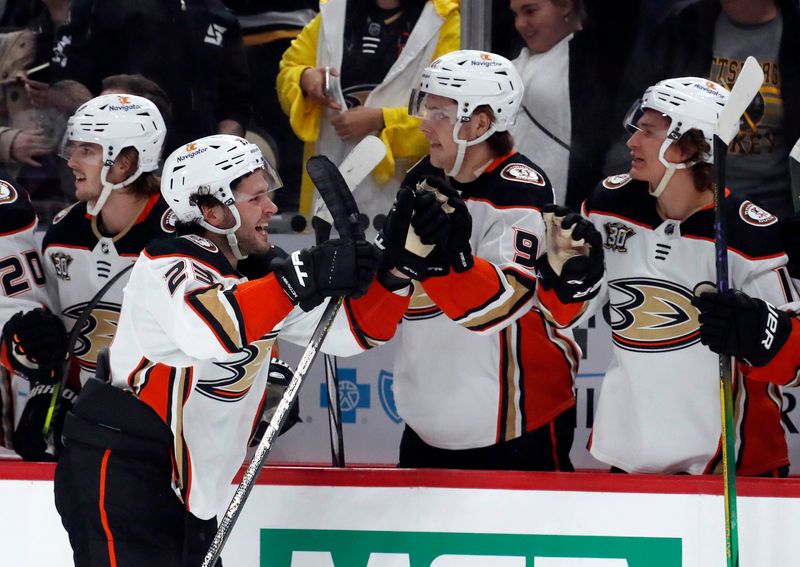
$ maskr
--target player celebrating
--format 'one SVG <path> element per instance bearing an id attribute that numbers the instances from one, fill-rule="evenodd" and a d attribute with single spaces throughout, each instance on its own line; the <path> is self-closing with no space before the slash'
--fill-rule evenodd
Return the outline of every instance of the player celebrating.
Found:
<path id="1" fill-rule="evenodd" d="M 78 336 L 68 382 L 61 396 L 62 409 L 69 408 L 80 385 L 93 375 L 99 350 L 109 345 L 115 330 L 126 277 L 106 288 L 115 276 L 130 266 L 148 241 L 171 234 L 174 230 L 170 224 L 169 209 L 159 197 L 157 169 L 166 132 L 161 113 L 154 103 L 145 98 L 127 94 L 101 95 L 82 105 L 69 120 L 60 151 L 74 175 L 77 203 L 57 215 L 45 236 L 43 244 L 44 269 L 54 313 L 61 317 L 63 325 L 45 316 L 39 308 L 25 318 L 54 337 L 60 325 L 70 332 L 93 298 L 100 295 L 98 304 L 88 312 Z M 15 434 L 31 444 L 30 450 L 18 443 L 17 449 L 28 458 L 51 459 L 60 447 L 60 426 L 64 411 L 54 418 L 53 444 L 40 435 L 51 404 L 52 385 L 33 389 Z M 27 335 L 17 333 L 23 352 L 34 348 Z M 39 449 L 50 443 L 46 454 Z M 51 383 L 61 377 L 57 376 L 51 376 Z"/>
<path id="2" fill-rule="evenodd" d="M 118 564 L 160 566 L 199 565 L 215 532 L 205 523 L 197 534 L 187 533 L 218 512 L 227 489 L 245 457 L 247 443 L 262 413 L 270 352 L 277 337 L 304 344 L 310 339 L 328 297 L 360 295 L 373 280 L 380 253 L 367 241 L 333 240 L 273 262 L 273 273 L 247 283 L 235 271 L 241 258 L 271 250 L 266 228 L 277 209 L 269 194 L 282 184 L 271 165 L 264 161 L 258 147 L 236 136 L 219 135 L 203 138 L 176 150 L 166 161 L 160 189 L 178 218 L 179 238 L 163 239 L 148 246 L 139 257 L 126 288 L 119 329 L 110 350 L 111 386 L 94 379 L 87 383 L 65 425 L 66 444 L 55 474 L 56 505 L 71 539 L 77 567 L 117 560 Z M 343 310 L 324 348 L 342 356 L 359 352 Z"/>
<path id="3" fill-rule="evenodd" d="M 729 95 L 726 89 L 705 79 L 689 77 L 665 80 L 647 89 L 625 120 L 632 135 L 628 142 L 632 160 L 630 173 L 606 178 L 584 204 L 584 213 L 604 235 L 607 289 L 594 303 L 610 303 L 609 321 L 614 345 L 614 359 L 604 379 L 590 445 L 592 455 L 616 469 L 634 473 L 711 473 L 721 469 L 720 410 L 718 357 L 703 346 L 697 311 L 692 300 L 715 276 L 712 137 L 718 116 Z M 728 194 L 724 206 L 728 235 L 728 253 L 732 286 L 779 306 L 793 300 L 795 293 L 787 273 L 776 217 L 751 202 Z M 778 387 L 737 375 L 734 384 L 738 473 L 744 475 L 785 475 L 788 471 L 788 453 L 781 422 L 781 399 Z M 580 296 L 571 304 L 554 294 L 540 296 L 551 317 L 566 324 L 587 306 Z M 543 269 L 542 275 L 557 284 L 565 279 Z M 567 247 L 554 247 L 553 259 L 558 251 L 570 253 Z M 574 215 L 567 215 L 562 226 L 568 227 Z"/>
<path id="4" fill-rule="evenodd" d="M 513 150 L 513 140 L 507 131 L 519 107 L 523 88 L 519 75 L 508 60 L 495 54 L 465 50 L 443 55 L 422 72 L 418 90 L 412 96 L 412 113 L 422 117 L 421 129 L 430 144 L 430 154 L 410 170 L 382 232 L 390 267 L 379 279 L 390 289 L 399 289 L 413 281 L 395 366 L 394 383 L 396 405 L 406 424 L 400 448 L 399 466 L 528 470 L 573 470 L 569 457 L 575 419 L 573 381 L 581 354 L 570 333 L 557 331 L 533 306 L 535 283 L 534 264 L 545 233 L 540 208 L 553 201 L 553 191 L 545 174 L 529 159 Z M 429 255 L 405 248 L 413 211 L 413 225 L 425 243 L 438 245 Z M 454 210 L 446 216 L 431 192 L 414 190 L 421 181 L 436 188 Z"/>

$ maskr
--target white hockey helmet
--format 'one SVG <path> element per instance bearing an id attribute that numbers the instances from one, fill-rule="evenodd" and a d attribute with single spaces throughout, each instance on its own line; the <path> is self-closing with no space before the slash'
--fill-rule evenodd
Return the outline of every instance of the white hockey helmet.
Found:
<path id="1" fill-rule="evenodd" d="M 453 132 L 453 139 L 458 145 L 458 154 L 455 165 L 448 175 L 458 174 L 466 147 L 480 143 L 497 131 L 507 131 L 514 122 L 523 99 L 524 85 L 518 71 L 508 59 L 496 54 L 474 50 L 460 50 L 440 56 L 422 71 L 417 88 L 412 91 L 409 107 L 409 115 L 425 118 L 426 112 L 425 100 L 427 95 L 436 95 L 456 100 L 457 110 Z M 475 140 L 459 140 L 458 135 L 462 123 L 469 121 L 476 108 L 485 105 L 493 110 L 495 121 L 487 132 Z"/>
<path id="2" fill-rule="evenodd" d="M 209 231 L 226 236 L 237 259 L 245 258 L 239 249 L 235 233 L 241 224 L 241 218 L 235 204 L 235 196 L 231 184 L 236 180 L 259 169 L 264 169 L 270 191 L 282 187 L 282 182 L 278 174 L 269 162 L 264 159 L 258 146 L 241 137 L 230 135 L 212 135 L 197 140 L 173 151 L 165 162 L 161 178 L 161 194 L 180 222 L 187 223 L 195 222 Z M 206 223 L 196 197 L 205 195 L 213 197 L 229 209 L 235 220 L 234 226 L 224 229 Z"/>
<path id="3" fill-rule="evenodd" d="M 102 149 L 103 168 L 101 172 L 102 191 L 94 205 L 87 205 L 87 212 L 92 215 L 98 214 L 112 191 L 129 185 L 143 173 L 157 170 L 166 134 L 165 123 L 156 105 L 148 99 L 139 96 L 124 94 L 111 94 L 99 96 L 85 103 L 70 117 L 61 143 L 60 156 L 68 160 L 71 155 L 71 146 L 68 142 L 85 142 L 98 144 Z M 138 153 L 138 166 L 136 171 L 121 183 L 112 184 L 107 179 L 108 171 L 122 150 L 127 147 L 134 147 Z"/>
<path id="4" fill-rule="evenodd" d="M 675 170 L 688 168 L 697 163 L 714 163 L 713 137 L 722 110 L 726 104 L 730 93 L 726 88 L 707 79 L 695 77 L 683 77 L 664 80 L 648 88 L 641 99 L 635 102 L 629 111 L 624 121 L 625 128 L 632 133 L 638 130 L 637 124 L 645 110 L 653 110 L 659 112 L 669 120 L 668 134 L 659 151 L 659 159 L 667 171 L 656 189 L 652 193 L 655 197 L 661 194 Z M 710 148 L 708 154 L 695 161 L 678 164 L 667 161 L 665 155 L 668 147 L 685 133 L 693 129 L 701 131 Z"/>

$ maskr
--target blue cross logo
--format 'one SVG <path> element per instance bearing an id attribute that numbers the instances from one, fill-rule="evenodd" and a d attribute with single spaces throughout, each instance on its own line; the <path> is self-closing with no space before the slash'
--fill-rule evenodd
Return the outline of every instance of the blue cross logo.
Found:
<path id="1" fill-rule="evenodd" d="M 357 383 L 356 372 L 356 368 L 339 368 L 337 374 L 339 381 L 339 393 L 341 405 L 341 409 L 342 423 L 356 423 L 357 415 L 357 409 L 361 408 L 366 409 L 370 407 L 370 394 L 371 388 L 369 384 L 361 384 Z M 320 407 L 327 407 L 328 403 L 327 387 L 325 383 L 320 384 Z"/>

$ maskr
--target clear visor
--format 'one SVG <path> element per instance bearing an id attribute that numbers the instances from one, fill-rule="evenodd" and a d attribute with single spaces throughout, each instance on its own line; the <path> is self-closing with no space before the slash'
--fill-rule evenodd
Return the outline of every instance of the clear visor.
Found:
<path id="1" fill-rule="evenodd" d="M 103 161 L 103 149 L 101 145 L 95 143 L 71 140 L 64 136 L 61 142 L 58 155 L 66 161 L 73 159 L 78 160 L 87 164 L 98 165 L 102 165 Z"/>
<path id="2" fill-rule="evenodd" d="M 267 189 L 254 195 L 235 194 L 234 200 L 237 202 L 250 201 L 256 201 L 260 202 L 268 197 L 272 199 L 275 191 L 283 187 L 282 180 L 277 172 L 267 160 L 262 160 L 263 167 L 254 171 L 254 173 L 261 173 L 267 184 Z M 251 174 L 245 174 L 241 179 Z"/>
<path id="3" fill-rule="evenodd" d="M 632 135 L 639 131 L 645 134 L 663 134 L 665 137 L 671 123 L 671 117 L 656 110 L 644 107 L 642 99 L 638 99 L 632 104 L 623 121 L 623 125 L 626 131 Z M 666 120 L 666 125 L 660 123 L 646 124 L 642 124 L 642 119 L 647 111 L 651 111 L 652 113 L 659 114 Z"/>
<path id="4" fill-rule="evenodd" d="M 456 102 L 451 99 L 414 89 L 411 94 L 408 110 L 410 116 L 417 117 L 421 119 L 439 123 L 447 122 L 455 125 L 458 112 L 458 106 Z"/>

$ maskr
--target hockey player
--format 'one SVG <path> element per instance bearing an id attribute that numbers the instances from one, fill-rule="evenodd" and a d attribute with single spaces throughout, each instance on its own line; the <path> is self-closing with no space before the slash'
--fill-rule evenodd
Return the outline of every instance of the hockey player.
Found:
<path id="1" fill-rule="evenodd" d="M 65 423 L 66 444 L 55 477 L 56 504 L 73 546 L 76 567 L 100 565 L 199 566 L 215 531 L 198 527 L 223 507 L 225 495 L 245 456 L 248 440 L 257 425 L 264 402 L 270 352 L 277 337 L 306 345 L 328 297 L 360 295 L 372 281 L 380 256 L 374 246 L 364 241 L 333 240 L 273 262 L 273 273 L 247 283 L 236 271 L 239 260 L 248 255 L 267 252 L 271 248 L 266 229 L 277 209 L 269 194 L 282 183 L 272 167 L 264 161 L 257 146 L 235 136 L 219 135 L 200 139 L 174 151 L 164 165 L 161 191 L 178 218 L 180 237 L 156 242 L 147 247 L 136 262 L 125 295 L 117 333 L 110 351 L 111 385 L 90 379 Z M 325 344 L 325 350 L 341 356 L 360 352 L 343 310 Z M 367 325 L 366 332 L 380 333 Z"/>
<path id="2" fill-rule="evenodd" d="M 174 233 L 169 209 L 159 197 L 157 170 L 166 130 L 159 109 L 148 99 L 131 95 L 115 94 L 99 96 L 82 105 L 69 120 L 60 152 L 74 174 L 77 203 L 56 215 L 43 240 L 44 270 L 54 313 L 64 322 L 58 323 L 37 309 L 20 319 L 52 335 L 65 326 L 68 333 L 90 303 L 115 276 L 130 266 L 147 241 Z M 84 381 L 93 375 L 99 350 L 109 345 L 115 331 L 126 275 L 102 293 L 95 308 L 90 310 L 76 342 L 68 381 L 62 393 L 61 407 L 67 411 Z M 65 411 L 54 417 L 53 440 L 45 440 L 41 434 L 51 403 L 53 382 L 61 378 L 59 368 L 58 376 L 51 376 L 50 386 L 32 389 L 16 432 L 19 439 L 27 439 L 35 447 L 30 450 L 17 444 L 17 450 L 27 458 L 52 459 L 60 448 L 60 427 Z M 17 334 L 21 350 L 31 350 L 25 334 Z M 46 455 L 38 450 L 49 443 Z"/>
<path id="3" fill-rule="evenodd" d="M 712 136 L 720 110 L 730 94 L 721 86 L 705 79 L 688 77 L 664 80 L 647 89 L 625 120 L 631 136 L 627 143 L 632 157 L 630 173 L 606 178 L 584 204 L 583 213 L 604 236 L 607 289 L 593 301 L 595 307 L 607 302 L 615 355 L 603 382 L 590 443 L 591 455 L 619 470 L 635 473 L 714 473 L 721 468 L 721 433 L 718 356 L 704 347 L 694 298 L 715 276 Z M 786 269 L 776 217 L 749 201 L 728 194 L 724 204 L 728 234 L 728 254 L 732 287 L 779 306 L 795 299 L 795 293 Z M 738 373 L 734 380 L 736 453 L 737 469 L 741 475 L 785 475 L 788 470 L 788 453 L 781 422 L 781 395 L 777 385 L 754 381 Z M 587 307 L 579 296 L 571 303 L 556 294 L 541 293 L 540 298 L 548 315 L 561 324 L 568 324 Z M 786 382 L 782 376 L 774 376 L 771 382 Z M 569 242 L 558 250 L 569 254 Z M 555 222 L 566 213 L 555 211 Z"/>
<path id="4" fill-rule="evenodd" d="M 39 391 L 52 391 L 52 385 L 63 365 L 66 346 L 66 334 L 59 318 L 49 310 L 50 303 L 46 293 L 45 276 L 34 234 L 37 224 L 36 215 L 26 192 L 15 185 L 10 178 L 0 175 L 0 257 L 3 276 L 0 280 L 0 324 L 3 328 L 0 375 L 0 446 L 14 450 L 27 460 L 36 460 L 44 457 L 46 445 L 41 435 L 26 423 L 35 417 L 30 410 L 23 410 L 25 398 L 36 397 Z"/>
<path id="5" fill-rule="evenodd" d="M 412 98 L 411 113 L 422 117 L 421 129 L 430 144 L 430 154 L 409 170 L 382 232 L 390 269 L 379 277 L 388 290 L 410 285 L 409 302 L 400 334 L 402 343 L 395 361 L 394 393 L 398 411 L 407 424 L 400 445 L 399 466 L 411 467 L 541 470 L 573 470 L 569 456 L 575 425 L 574 379 L 581 353 L 570 332 L 562 332 L 550 325 L 533 305 L 536 279 L 533 266 L 543 244 L 544 224 L 539 210 L 553 201 L 553 190 L 546 176 L 531 160 L 515 151 L 508 129 L 519 107 L 523 88 L 519 75 L 508 60 L 492 53 L 464 50 L 442 56 L 425 69 Z M 424 242 L 438 245 L 427 257 L 404 247 L 413 211 L 414 225 Z M 421 181 L 435 187 L 455 210 L 445 216 L 431 192 L 414 190 Z"/>

